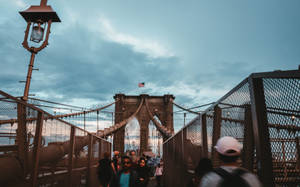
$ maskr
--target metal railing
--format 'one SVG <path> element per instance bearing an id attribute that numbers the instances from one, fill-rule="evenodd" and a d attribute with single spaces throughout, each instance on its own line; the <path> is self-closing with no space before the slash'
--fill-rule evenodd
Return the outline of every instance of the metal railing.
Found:
<path id="1" fill-rule="evenodd" d="M 99 160 L 104 152 L 111 152 L 111 143 L 52 115 L 34 106 L 12 96 L 0 90 L 0 182 L 0 186 L 99 186 L 96 174 L 96 168 Z M 12 121 L 9 119 L 17 119 Z"/>
<path id="2" fill-rule="evenodd" d="M 279 71 L 263 73 L 256 73 L 252 74 L 214 104 L 202 113 L 163 144 L 164 175 L 163 176 L 165 186 L 187 186 L 199 161 L 203 157 L 207 157 L 211 158 L 215 167 L 219 166 L 219 164 L 215 150 L 213 148 L 219 138 L 225 136 L 233 136 L 243 145 L 243 149 L 241 157 L 240 164 L 244 167 L 258 175 L 264 186 L 287 185 L 295 185 L 300 183 L 300 146 L 299 142 L 300 136 L 300 70 L 293 71 Z"/>

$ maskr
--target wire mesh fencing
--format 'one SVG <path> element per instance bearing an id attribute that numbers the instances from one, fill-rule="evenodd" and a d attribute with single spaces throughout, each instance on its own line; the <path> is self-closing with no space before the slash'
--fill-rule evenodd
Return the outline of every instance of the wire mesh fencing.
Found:
<path id="1" fill-rule="evenodd" d="M 204 157 L 209 157 L 212 161 L 215 168 L 221 165 L 214 148 L 219 138 L 225 136 L 231 136 L 235 138 L 243 145 L 243 149 L 239 162 L 241 166 L 257 174 L 264 186 L 295 186 L 300 184 L 300 146 L 299 142 L 300 136 L 300 71 L 287 71 L 283 72 L 272 72 L 252 74 L 244 80 L 220 99 L 212 106 L 207 109 L 189 123 L 176 134 L 164 142 L 163 146 L 164 150 L 164 173 L 163 177 L 165 186 L 188 186 L 194 173 L 194 171 L 200 159 Z"/>
<path id="2" fill-rule="evenodd" d="M 26 185 L 39 186 L 99 186 L 96 173 L 97 163 L 105 151 L 111 153 L 111 146 L 109 142 L 52 115 L 38 108 L 19 99 L 13 97 L 4 92 L 0 91 L 0 186 Z"/>

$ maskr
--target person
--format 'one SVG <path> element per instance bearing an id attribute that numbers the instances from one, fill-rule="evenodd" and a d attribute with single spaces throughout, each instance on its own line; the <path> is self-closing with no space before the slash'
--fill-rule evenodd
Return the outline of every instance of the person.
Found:
<path id="1" fill-rule="evenodd" d="M 112 161 L 112 168 L 115 176 L 117 174 L 120 169 L 120 155 L 119 151 L 114 151 L 114 155 Z"/>
<path id="2" fill-rule="evenodd" d="M 110 153 L 106 152 L 104 154 L 104 158 L 100 160 L 99 159 L 98 174 L 98 178 L 102 187 L 107 187 L 109 184 L 112 178 L 113 174 L 112 165 L 111 167 Z"/>
<path id="3" fill-rule="evenodd" d="M 122 159 L 122 168 L 114 177 L 111 183 L 111 187 L 137 187 L 137 175 L 135 171 L 131 168 L 132 164 L 132 162 L 131 158 L 127 156 L 123 156 Z"/>
<path id="4" fill-rule="evenodd" d="M 211 159 L 204 157 L 205 158 L 201 158 L 197 166 L 194 171 L 194 175 L 188 185 L 190 187 L 196 187 L 198 186 L 200 182 L 202 177 L 207 173 L 213 170 L 213 167 Z"/>
<path id="5" fill-rule="evenodd" d="M 138 157 L 136 156 L 136 152 L 133 150 L 132 149 L 129 153 L 130 156 L 129 157 L 131 158 L 132 162 L 132 168 L 135 169 L 138 167 Z"/>
<path id="6" fill-rule="evenodd" d="M 239 159 L 241 152 L 242 146 L 234 137 L 224 136 L 218 140 L 215 147 L 218 157 L 221 162 L 221 166 L 206 174 L 202 178 L 200 182 L 199 187 L 206 187 L 233 186 L 237 186 L 241 187 L 243 186 L 254 187 L 258 187 L 263 186 L 257 177 L 257 176 L 253 174 L 247 170 L 243 168 L 239 167 Z"/>
<path id="7" fill-rule="evenodd" d="M 138 165 L 136 169 L 138 180 L 137 179 L 138 187 L 147 187 L 149 180 L 149 176 L 150 172 L 149 168 L 146 164 L 146 162 L 145 158 L 141 157 L 138 162 Z"/>
<path id="8" fill-rule="evenodd" d="M 163 171 L 163 168 L 161 164 L 159 163 L 156 168 L 155 173 L 156 180 L 157 182 L 157 187 L 160 187 L 161 185 L 161 179 Z"/>

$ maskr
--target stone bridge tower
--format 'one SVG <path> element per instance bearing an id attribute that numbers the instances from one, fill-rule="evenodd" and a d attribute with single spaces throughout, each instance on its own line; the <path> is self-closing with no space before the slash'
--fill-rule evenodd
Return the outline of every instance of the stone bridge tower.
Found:
<path id="1" fill-rule="evenodd" d="M 149 109 L 153 115 L 157 116 L 161 123 L 173 132 L 174 132 L 173 121 L 173 107 L 172 98 L 174 101 L 175 97 L 173 95 L 155 96 L 151 96 L 144 94 L 137 96 L 127 96 L 123 94 L 116 94 L 114 97 L 115 100 L 119 99 L 118 100 L 115 105 L 115 124 L 131 116 L 137 109 L 139 105 L 143 98 L 148 100 Z M 148 126 L 151 119 L 147 111 L 146 105 L 144 103 L 136 117 L 139 123 L 140 127 L 140 153 L 147 151 L 148 145 L 148 135 L 149 131 Z M 114 150 L 117 150 L 123 153 L 124 149 L 125 126 L 114 134 L 114 142 L 113 146 Z"/>

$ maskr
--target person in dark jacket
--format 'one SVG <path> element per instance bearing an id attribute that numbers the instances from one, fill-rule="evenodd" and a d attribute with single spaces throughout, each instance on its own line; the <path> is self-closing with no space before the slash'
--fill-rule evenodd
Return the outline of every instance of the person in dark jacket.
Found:
<path id="1" fill-rule="evenodd" d="M 110 157 L 110 154 L 107 152 L 104 153 L 104 158 L 100 160 L 99 161 L 98 172 L 98 176 L 100 183 L 103 187 L 107 187 L 109 184 L 112 178 L 113 174 L 112 166 L 111 162 L 112 162 L 109 157 Z"/>
<path id="2" fill-rule="evenodd" d="M 188 187 L 198 187 L 198 186 L 200 182 L 202 177 L 209 172 L 213 171 L 213 165 L 211 159 L 204 157 L 205 158 L 201 158 L 197 166 L 194 171 L 194 175 L 191 180 L 189 184 L 188 183 Z"/>
<path id="3" fill-rule="evenodd" d="M 150 171 L 147 165 L 146 166 L 146 162 L 145 158 L 141 157 L 138 162 L 138 165 L 136 169 L 137 173 L 138 180 L 137 178 L 138 187 L 147 187 L 149 181 L 149 177 Z"/>
<path id="4" fill-rule="evenodd" d="M 137 187 L 137 175 L 136 171 L 132 170 L 131 165 L 132 167 L 132 160 L 127 156 L 123 156 L 122 159 L 122 168 L 113 179 L 111 183 L 111 187 Z"/>

